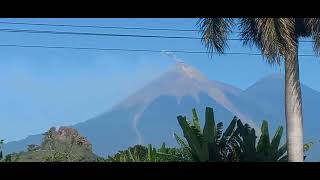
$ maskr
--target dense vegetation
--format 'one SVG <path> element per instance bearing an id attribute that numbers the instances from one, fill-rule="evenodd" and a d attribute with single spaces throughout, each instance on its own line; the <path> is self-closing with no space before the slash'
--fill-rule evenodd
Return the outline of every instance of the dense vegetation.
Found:
<path id="1" fill-rule="evenodd" d="M 41 145 L 32 145 L 34 144 L 28 146 L 27 151 L 23 152 L 16 153 L 10 154 L 5 157 L 3 161 L 10 162 L 87 162 L 96 161 L 98 157 L 92 152 L 91 145 L 86 139 L 78 134 L 74 129 L 62 127 L 57 132 L 55 128 L 51 128 L 48 132 L 44 133 L 43 141 Z"/>
<path id="2" fill-rule="evenodd" d="M 164 142 L 161 147 L 158 149 L 154 148 L 150 143 L 147 147 L 140 145 L 136 145 L 132 147 L 130 147 L 126 150 L 122 151 L 120 151 L 116 154 L 114 156 L 110 156 L 105 160 L 108 162 L 178 162 L 191 161 L 191 157 L 188 152 L 184 151 L 184 149 L 178 148 L 170 148 L 165 146 Z"/>
<path id="3" fill-rule="evenodd" d="M 280 145 L 283 132 L 283 127 L 278 127 L 275 134 L 270 141 L 270 139 L 267 121 L 263 121 L 261 128 L 261 134 L 258 141 L 255 129 L 250 127 L 249 124 L 243 124 L 241 120 L 236 117 L 235 116 L 225 131 L 223 133 L 223 123 L 220 122 L 216 124 L 214 118 L 213 109 L 207 106 L 205 113 L 205 124 L 203 129 L 201 129 L 200 123 L 195 109 L 192 110 L 192 118 L 193 124 L 190 123 L 185 116 L 178 116 L 177 118 L 183 132 L 186 141 L 176 134 L 174 134 L 179 144 L 191 154 L 193 161 L 210 162 L 284 162 L 288 161 L 287 151 L 287 147 L 286 143 Z M 310 142 L 304 145 L 304 151 L 308 151 L 314 143 Z"/>
<path id="4" fill-rule="evenodd" d="M 283 162 L 288 161 L 286 142 L 281 145 L 281 140 L 283 132 L 283 127 L 278 127 L 274 136 L 270 138 L 267 121 L 263 121 L 261 128 L 261 136 L 257 139 L 256 131 L 247 124 L 243 124 L 241 120 L 236 117 L 234 117 L 224 132 L 222 122 L 216 123 L 214 117 L 213 108 L 206 107 L 204 126 L 202 129 L 196 110 L 192 108 L 192 123 L 188 120 L 186 116 L 177 116 L 178 122 L 183 131 L 184 139 L 175 133 L 174 135 L 181 148 L 166 147 L 165 142 L 159 148 L 155 148 L 150 143 L 147 147 L 142 145 L 136 145 L 125 150 L 120 150 L 115 155 L 109 156 L 105 159 L 94 154 L 90 142 L 84 137 L 79 135 L 77 131 L 71 128 L 63 127 L 58 130 L 52 128 L 44 134 L 42 145 L 29 145 L 26 152 L 14 153 L 10 154 L 3 158 L 1 148 L 3 144 L 3 140 L 0 141 L 0 160 L 6 162 L 101 162 L 186 162 L 190 161 L 195 162 Z M 304 144 L 304 151 L 309 150 L 313 143 Z"/>
<path id="5" fill-rule="evenodd" d="M 2 146 L 4 141 L 1 139 L 0 140 L 0 161 L 3 157 Z"/>
<path id="6" fill-rule="evenodd" d="M 196 161 L 204 161 L 202 162 L 211 161 L 252 161 L 250 162 L 256 161 L 260 162 L 267 161 L 287 161 L 286 150 L 286 143 L 279 147 L 283 131 L 283 127 L 279 127 L 276 132 L 270 143 L 268 125 L 267 121 L 263 121 L 261 128 L 261 135 L 257 143 L 257 137 L 254 129 L 247 124 L 243 125 L 240 119 L 234 117 L 230 124 L 223 134 L 223 125 L 221 122 L 217 124 L 215 122 L 212 108 L 207 107 L 205 114 L 205 124 L 203 130 L 201 129 L 199 120 L 195 109 L 192 110 L 193 118 L 193 125 L 189 122 L 185 116 L 178 116 L 179 123 L 183 130 L 184 136 L 187 141 L 187 143 L 177 135 L 175 135 L 179 143 L 192 154 L 193 159 Z"/>

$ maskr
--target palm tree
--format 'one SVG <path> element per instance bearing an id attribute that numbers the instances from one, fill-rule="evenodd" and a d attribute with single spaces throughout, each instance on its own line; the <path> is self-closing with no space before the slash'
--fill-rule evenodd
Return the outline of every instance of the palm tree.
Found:
<path id="1" fill-rule="evenodd" d="M 240 18 L 238 23 L 241 31 L 240 35 L 244 45 L 255 46 L 261 51 L 262 56 L 266 59 L 269 64 L 273 64 L 280 65 L 281 60 L 283 59 L 285 64 L 285 109 L 286 123 L 287 139 L 288 161 L 293 162 L 303 162 L 303 128 L 302 105 L 301 91 L 299 77 L 298 48 L 299 41 L 297 40 L 301 37 L 311 37 L 314 41 L 314 51 L 318 56 L 320 53 L 320 18 Z M 231 33 L 231 29 L 235 24 L 235 20 L 231 18 L 201 18 L 198 23 L 200 26 L 200 31 L 202 34 L 202 41 L 208 50 L 211 56 L 215 50 L 219 54 L 223 54 L 225 49 L 228 47 L 227 42 L 228 35 Z"/>

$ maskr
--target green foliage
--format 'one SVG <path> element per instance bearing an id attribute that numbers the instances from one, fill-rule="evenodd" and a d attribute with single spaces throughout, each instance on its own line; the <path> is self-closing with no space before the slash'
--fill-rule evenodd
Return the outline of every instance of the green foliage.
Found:
<path id="1" fill-rule="evenodd" d="M 0 161 L 3 159 L 3 155 L 2 148 L 4 141 L 5 140 L 0 139 Z"/>
<path id="2" fill-rule="evenodd" d="M 287 158 L 286 154 L 287 150 L 285 144 L 280 147 L 280 142 L 283 132 L 283 127 L 278 127 L 278 128 L 270 143 L 268 125 L 267 121 L 263 121 L 261 128 L 261 135 L 256 146 L 256 139 L 257 137 L 253 128 L 252 128 L 247 124 L 243 125 L 241 121 L 238 121 L 238 129 L 240 133 L 240 137 L 238 140 L 239 146 L 241 149 L 240 157 L 240 161 L 248 161 L 252 162 L 256 161 L 261 162 L 270 162 L 283 161 Z"/>
<path id="3" fill-rule="evenodd" d="M 304 152 L 305 152 L 309 151 L 314 144 L 315 143 L 311 141 L 305 144 L 304 145 Z"/>
<path id="4" fill-rule="evenodd" d="M 19 152 L 21 153 L 12 153 L 5 156 L 2 160 L 3 161 L 0 161 L 1 162 L 19 162 L 20 158 L 20 157 L 23 152 Z"/>
<path id="5" fill-rule="evenodd" d="M 6 156 L 4 160 L 4 162 L 12 162 L 12 155 L 10 154 Z"/>
<path id="6" fill-rule="evenodd" d="M 192 110 L 192 115 L 193 124 L 190 123 L 185 116 L 178 116 L 177 118 L 181 128 L 182 128 L 185 140 L 176 134 L 174 134 L 176 140 L 192 161 L 208 162 L 209 161 L 229 161 L 236 162 L 234 161 L 249 162 L 279 162 L 288 161 L 286 144 L 280 145 L 283 132 L 283 127 L 278 127 L 274 136 L 270 140 L 269 130 L 267 121 L 263 121 L 261 128 L 261 135 L 257 141 L 255 129 L 250 127 L 248 124 L 244 124 L 235 116 L 223 134 L 223 124 L 221 123 L 215 124 L 214 116 L 212 108 L 207 107 L 205 114 L 205 124 L 202 131 L 199 120 L 195 109 Z M 309 150 L 313 143 L 312 142 L 304 145 L 305 151 Z"/>
<path id="7" fill-rule="evenodd" d="M 35 145 L 33 144 L 29 145 L 26 152 L 14 153 L 6 156 L 5 161 L 10 162 L 93 162 L 101 159 L 92 152 L 91 147 L 87 144 L 83 144 L 87 142 L 84 138 L 71 128 L 65 128 L 62 130 L 56 131 L 55 128 L 51 128 L 48 132 L 45 133 L 43 141 L 41 145 Z"/>
<path id="8" fill-rule="evenodd" d="M 35 151 L 39 150 L 40 146 L 33 144 L 29 145 L 28 146 L 27 151 Z"/>
<path id="9" fill-rule="evenodd" d="M 147 147 L 140 145 L 136 145 L 132 147 L 130 147 L 126 150 L 122 151 L 120 151 L 116 154 L 114 156 L 110 156 L 105 160 L 108 162 L 170 162 L 183 161 L 187 161 L 191 158 L 188 159 L 188 155 L 186 155 L 182 149 L 170 148 L 165 146 L 164 142 L 159 149 L 154 148 L 150 143 Z"/>
<path id="10" fill-rule="evenodd" d="M 201 130 L 200 123 L 196 113 L 195 109 L 192 110 L 193 116 L 193 125 L 189 122 L 185 116 L 178 116 L 177 118 L 181 128 L 182 128 L 184 136 L 187 141 L 187 143 L 180 137 L 176 133 L 175 136 L 176 140 L 182 147 L 186 151 L 191 155 L 193 161 L 199 161 L 203 162 L 214 161 L 227 161 L 231 158 L 234 153 L 234 149 L 232 145 L 232 140 L 234 140 L 236 135 L 237 135 L 235 129 L 238 119 L 235 117 L 230 124 L 226 130 L 222 135 L 223 124 L 221 123 L 216 124 L 214 118 L 214 114 L 212 108 L 207 107 L 205 114 L 205 124 L 203 130 Z"/>
<path id="11" fill-rule="evenodd" d="M 96 162 L 107 162 L 105 161 L 107 160 L 102 157 L 97 157 L 95 161 Z"/>
<path id="12" fill-rule="evenodd" d="M 74 134 L 70 137 L 63 139 L 58 138 L 60 137 L 56 137 L 54 129 L 50 129 L 46 134 L 44 141 L 41 145 L 41 147 L 32 147 L 33 149 L 37 149 L 40 151 L 44 152 L 43 161 L 48 162 L 84 162 L 95 161 L 97 158 L 97 156 L 93 154 L 90 148 L 84 145 L 83 146 L 83 142 L 84 138 L 78 134 Z"/>
<path id="13" fill-rule="evenodd" d="M 45 136 L 41 145 L 30 144 L 26 152 L 14 153 L 7 155 L 3 159 L 1 149 L 3 144 L 3 140 L 0 141 L 0 162 L 23 162 L 27 161 L 44 162 L 138 162 L 187 162 L 185 161 L 216 162 L 283 162 L 288 161 L 286 144 L 280 145 L 283 132 L 283 127 L 278 127 L 274 136 L 270 138 L 268 125 L 267 121 L 263 121 L 261 128 L 261 135 L 258 140 L 254 129 L 247 124 L 243 124 L 240 119 L 235 116 L 229 125 L 223 133 L 223 125 L 221 122 L 216 124 L 214 117 L 213 108 L 207 107 L 205 113 L 205 123 L 202 130 L 196 110 L 192 109 L 192 125 L 185 116 L 178 116 L 177 119 L 183 131 L 185 139 L 174 133 L 175 140 L 180 144 L 181 148 L 174 148 L 166 147 L 165 142 L 158 149 L 149 144 L 148 146 L 136 145 L 125 150 L 122 150 L 113 156 L 109 156 L 105 159 L 94 155 L 91 150 L 91 145 L 87 142 L 85 138 L 70 130 L 73 136 L 67 138 L 59 136 L 54 127 L 44 134 Z M 314 143 L 311 142 L 304 144 L 304 152 L 308 152 Z"/>
<path id="14" fill-rule="evenodd" d="M 108 156 L 108 159 L 107 157 L 106 161 L 111 162 L 134 162 L 146 159 L 148 150 L 145 146 L 140 145 L 136 145 L 132 147 L 130 147 L 126 150 L 121 150 L 116 154 L 113 156 Z M 129 153 L 130 151 L 131 155 Z M 129 157 L 132 156 L 131 158 Z"/>

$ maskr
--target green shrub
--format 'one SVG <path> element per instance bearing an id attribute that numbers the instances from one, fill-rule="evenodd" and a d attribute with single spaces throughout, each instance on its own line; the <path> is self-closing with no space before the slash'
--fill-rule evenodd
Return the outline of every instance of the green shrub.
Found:
<path id="1" fill-rule="evenodd" d="M 193 124 L 190 123 L 185 116 L 178 116 L 177 118 L 181 128 L 182 128 L 185 139 L 182 138 L 176 134 L 174 134 L 177 141 L 184 150 L 192 157 L 192 161 L 209 162 L 211 161 L 216 162 L 224 162 L 228 161 L 237 162 L 280 162 L 287 161 L 287 150 L 286 143 L 280 145 L 283 132 L 283 127 L 278 127 L 275 134 L 270 141 L 268 126 L 267 121 L 263 121 L 261 128 L 261 135 L 258 140 L 254 128 L 252 128 L 247 124 L 243 125 L 240 119 L 235 116 L 223 134 L 223 125 L 220 121 L 217 125 L 214 118 L 213 108 L 206 107 L 205 116 L 205 124 L 202 130 L 200 124 L 200 122 L 195 109 L 192 109 L 192 116 Z M 305 151 L 309 150 L 313 143 L 312 142 L 304 145 L 304 149 Z"/>
<path id="2" fill-rule="evenodd" d="M 158 149 L 154 148 L 150 143 L 147 147 L 140 145 L 136 145 L 132 147 L 130 147 L 126 150 L 122 150 L 113 156 L 109 156 L 106 160 L 108 162 L 169 162 L 184 161 L 188 161 L 190 158 L 186 155 L 184 153 L 182 149 L 172 148 L 166 147 L 164 142 L 161 147 Z"/>
<path id="3" fill-rule="evenodd" d="M 177 141 L 182 147 L 184 149 L 191 154 L 193 161 L 199 161 L 203 162 L 214 161 L 229 161 L 233 159 L 234 153 L 234 149 L 232 145 L 231 140 L 237 136 L 235 129 L 238 119 L 235 117 L 231 122 L 225 132 L 223 134 L 223 123 L 217 123 L 216 125 L 212 108 L 207 107 L 205 113 L 205 125 L 202 131 L 199 120 L 195 109 L 192 110 L 192 114 L 193 124 L 190 123 L 185 116 L 178 116 L 177 118 L 180 125 L 183 131 L 184 136 L 187 141 L 186 143 L 181 137 L 174 133 Z"/>

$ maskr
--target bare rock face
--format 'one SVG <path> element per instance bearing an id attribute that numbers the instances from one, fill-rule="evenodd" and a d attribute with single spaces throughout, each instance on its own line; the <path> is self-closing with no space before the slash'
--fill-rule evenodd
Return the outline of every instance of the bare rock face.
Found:
<path id="1" fill-rule="evenodd" d="M 69 127 L 60 127 L 57 131 L 55 127 L 53 127 L 46 133 L 45 134 L 45 139 L 49 140 L 57 140 L 61 142 L 70 143 L 78 145 L 84 147 L 89 150 L 91 151 L 92 149 L 92 145 L 84 136 L 80 135 L 76 129 Z"/>
<path id="2" fill-rule="evenodd" d="M 77 130 L 73 128 L 69 127 L 60 127 L 57 131 L 55 127 L 51 127 L 50 130 L 43 134 L 44 136 L 41 145 L 32 144 L 28 145 L 27 151 L 24 151 L 17 154 L 12 154 L 10 157 L 12 161 L 23 162 L 93 162 L 97 161 L 98 156 L 92 152 L 92 146 L 90 142 L 86 138 L 79 134 Z"/>

